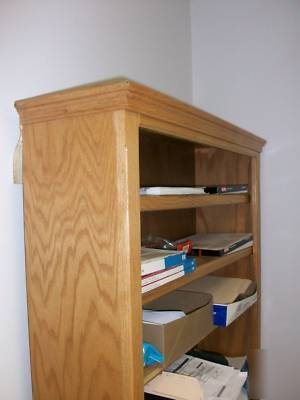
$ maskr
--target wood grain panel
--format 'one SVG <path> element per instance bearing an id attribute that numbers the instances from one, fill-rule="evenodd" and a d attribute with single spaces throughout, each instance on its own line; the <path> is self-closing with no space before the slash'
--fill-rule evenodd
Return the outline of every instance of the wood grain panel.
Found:
<path id="1" fill-rule="evenodd" d="M 251 163 L 250 181 L 251 187 L 251 200 L 252 230 L 254 237 L 252 269 L 252 275 L 257 284 L 258 290 L 258 301 L 250 311 L 250 318 L 252 329 L 250 339 L 250 349 L 260 349 L 261 343 L 261 281 L 260 248 L 260 162 L 259 158 L 252 158 Z"/>
<path id="2" fill-rule="evenodd" d="M 208 207 L 197 209 L 197 230 L 200 232 L 220 232 L 218 233 L 227 232 L 251 232 L 251 221 L 250 208 L 249 204 L 242 204 L 238 205 L 225 205 L 212 207 Z"/>
<path id="3" fill-rule="evenodd" d="M 24 197 L 26 265 L 33 396 L 35 400 L 58 400 L 141 399 L 143 377 L 141 347 L 141 300 L 138 276 L 140 272 L 139 255 L 138 141 L 138 119 L 123 112 L 100 114 L 26 126 L 24 130 Z"/>
<path id="4" fill-rule="evenodd" d="M 235 152 L 239 154 L 242 154 L 250 156 L 257 156 L 257 151 L 256 146 L 254 150 L 250 147 L 246 147 L 238 142 L 235 142 L 226 140 L 226 136 L 220 137 L 215 137 L 214 135 L 210 135 L 202 129 L 202 125 L 199 125 L 199 129 L 195 129 L 195 127 L 188 127 L 171 123 L 173 122 L 166 121 L 145 115 L 141 115 L 141 127 L 145 130 L 154 131 L 158 133 L 178 139 L 181 139 L 205 146 L 212 147 Z"/>
<path id="5" fill-rule="evenodd" d="M 192 234 L 194 233 L 196 228 L 195 221 L 195 209 L 184 209 L 182 210 L 176 210 L 158 211 L 143 213 L 141 213 L 141 233 L 142 239 L 146 238 L 149 235 L 156 236 L 171 240 L 175 240 Z"/>
<path id="6" fill-rule="evenodd" d="M 196 108 L 139 84 L 121 79 L 58 92 L 17 102 L 16 106 L 24 129 L 24 201 L 26 268 L 33 395 L 35 400 L 141 400 L 143 396 L 142 338 L 141 311 L 142 304 L 171 291 L 193 279 L 211 273 L 255 279 L 260 289 L 259 208 L 259 153 L 266 141 L 246 131 Z M 173 240 L 197 232 L 245 232 L 253 230 L 255 248 L 216 259 L 200 259 L 198 271 L 141 296 L 140 259 L 140 239 L 150 234 Z M 196 203 L 186 197 L 183 202 L 177 198 L 164 202 L 151 199 L 140 201 L 139 186 L 162 185 L 173 186 L 186 185 L 203 185 L 249 183 L 251 190 L 250 197 L 244 194 L 237 203 L 229 195 L 226 205 L 210 200 L 214 207 L 208 207 L 204 200 Z M 201 345 L 205 348 L 234 355 L 244 354 L 251 348 L 259 348 L 260 308 L 259 303 L 228 328 L 215 331 Z M 144 373 L 146 380 L 159 369 L 155 368 Z"/>
<path id="7" fill-rule="evenodd" d="M 218 329 L 202 341 L 198 346 L 200 349 L 204 349 L 208 351 L 214 351 L 229 356 L 243 356 L 250 352 L 252 336 L 256 331 L 256 322 L 250 320 L 253 312 L 257 306 L 256 303 L 239 318 L 227 327 Z M 256 280 L 253 271 L 253 254 L 249 258 L 244 258 L 226 266 L 222 269 L 213 272 L 213 275 L 233 277 Z"/>
<path id="8" fill-rule="evenodd" d="M 176 209 L 208 207 L 223 205 L 243 204 L 249 202 L 249 194 L 244 194 L 222 195 L 216 194 L 218 195 L 179 195 L 157 196 L 144 196 L 144 195 L 140 197 L 141 211 L 167 210 Z"/>
<path id="9" fill-rule="evenodd" d="M 215 330 L 197 346 L 201 349 L 205 349 L 207 351 L 211 351 L 219 353 L 225 355 L 234 357 L 237 356 L 244 356 L 248 353 L 250 346 L 250 340 L 251 336 L 249 330 L 249 315 L 251 308 L 248 310 L 236 320 L 226 328 L 219 328 Z"/>
<path id="10" fill-rule="evenodd" d="M 194 145 L 188 142 L 180 140 L 176 140 L 151 132 L 140 130 L 140 186 L 194 186 L 195 178 L 194 149 Z M 150 212 L 141 214 L 141 227 L 142 239 L 149 235 L 158 236 L 172 240 L 188 235 L 194 232 L 195 228 L 195 209 L 184 209 L 182 210 L 173 210 L 162 212 Z"/>
<path id="11" fill-rule="evenodd" d="M 196 167 L 195 171 L 196 181 L 196 185 L 214 185 L 237 184 L 249 184 L 250 164 L 251 158 L 244 155 L 212 148 L 197 148 L 195 156 Z M 226 206 L 203 208 L 197 210 L 197 230 L 200 232 L 250 232 L 252 227 L 251 224 L 251 209 L 248 203 L 247 204 L 231 205 Z"/>
<path id="12" fill-rule="evenodd" d="M 156 365 L 152 366 L 144 368 L 144 385 L 146 384 L 156 376 L 160 373 L 161 373 L 163 369 L 162 365 Z"/>
<path id="13" fill-rule="evenodd" d="M 253 232 L 256 241 L 256 233 L 252 231 L 253 187 L 251 179 L 251 168 L 252 162 L 250 157 L 216 149 L 204 149 L 198 148 L 196 151 L 196 184 L 203 184 L 239 184 L 245 183 L 249 185 L 250 196 L 251 200 L 249 204 L 245 204 L 222 206 L 197 209 L 197 231 L 204 232 Z M 238 356 L 248 354 L 250 347 L 251 337 L 256 336 L 257 328 L 257 316 L 255 312 L 257 305 L 254 305 L 248 312 L 227 328 L 218 329 L 201 342 L 199 347 L 207 350 L 220 352 L 226 355 Z M 256 275 L 253 268 L 253 255 L 228 266 L 214 273 L 215 275 L 232 277 L 247 278 L 256 281 Z M 252 159 L 255 160 L 258 158 L 254 157 Z"/>
<path id="14" fill-rule="evenodd" d="M 237 184 L 247 184 L 249 181 L 249 177 L 251 157 L 232 152 L 209 147 L 204 148 L 202 147 L 197 147 L 195 151 L 196 165 L 196 180 L 198 185 L 214 185 Z"/>
<path id="15" fill-rule="evenodd" d="M 238 147 L 260 152 L 265 141 L 251 133 L 199 109 L 137 83 L 124 79 L 116 80 L 88 85 L 75 88 L 16 102 L 16 106 L 22 118 L 23 124 L 62 118 L 66 118 L 85 114 L 124 109 L 141 114 L 142 120 L 142 126 L 149 127 L 146 119 L 152 118 L 165 123 L 171 123 L 175 126 L 197 131 L 225 144 L 227 142 Z"/>
<path id="16" fill-rule="evenodd" d="M 140 186 L 194 186 L 195 181 L 194 144 L 181 140 L 172 139 L 172 138 L 143 130 L 140 130 Z"/>

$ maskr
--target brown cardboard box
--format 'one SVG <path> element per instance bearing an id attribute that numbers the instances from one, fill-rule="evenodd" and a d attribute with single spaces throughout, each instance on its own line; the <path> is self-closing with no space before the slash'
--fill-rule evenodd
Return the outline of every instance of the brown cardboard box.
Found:
<path id="1" fill-rule="evenodd" d="M 158 348 L 165 358 L 164 367 L 167 366 L 193 347 L 197 344 L 214 329 L 212 322 L 212 296 L 207 294 L 194 293 L 195 297 L 194 302 L 195 310 L 183 317 L 174 321 L 164 324 L 155 324 L 143 322 L 143 340 L 152 344 Z M 185 291 L 179 291 L 176 299 L 180 304 L 180 296 L 182 299 L 182 303 L 185 304 Z M 197 309 L 197 299 L 201 307 Z M 178 310 L 179 309 L 174 303 L 174 309 Z M 163 297 L 160 299 L 163 304 Z M 187 295 L 190 296 L 191 292 Z"/>
<path id="2" fill-rule="evenodd" d="M 227 304 L 233 303 L 240 295 L 245 293 L 249 288 L 252 284 L 252 281 L 248 279 L 235 278 L 229 277 L 223 277 L 210 275 L 203 278 L 194 281 L 178 290 L 188 291 L 195 292 L 208 293 L 212 294 L 214 303 L 218 303 Z M 251 294 L 252 294 L 256 291 L 254 290 Z"/>
<path id="3" fill-rule="evenodd" d="M 213 313 L 214 325 L 224 327 L 230 324 L 242 314 L 257 301 L 256 284 L 250 280 L 237 278 L 213 276 L 209 276 L 197 280 L 185 286 L 178 290 L 179 291 L 183 290 L 184 292 L 189 291 L 192 293 L 210 293 L 213 297 Z"/>

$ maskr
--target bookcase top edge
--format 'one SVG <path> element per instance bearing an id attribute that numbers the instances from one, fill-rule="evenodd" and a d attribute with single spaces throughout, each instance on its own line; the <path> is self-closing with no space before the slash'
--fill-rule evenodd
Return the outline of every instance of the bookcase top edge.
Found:
<path id="1" fill-rule="evenodd" d="M 123 109 L 163 120 L 181 125 L 185 119 L 187 127 L 195 129 L 202 124 L 215 125 L 216 129 L 225 130 L 240 137 L 244 137 L 248 147 L 260 153 L 266 141 L 252 133 L 196 107 L 159 91 L 124 77 L 117 78 L 88 84 L 49 93 L 29 98 L 16 101 L 15 106 L 20 116 L 22 124 L 37 122 L 71 116 L 81 113 L 111 111 Z"/>

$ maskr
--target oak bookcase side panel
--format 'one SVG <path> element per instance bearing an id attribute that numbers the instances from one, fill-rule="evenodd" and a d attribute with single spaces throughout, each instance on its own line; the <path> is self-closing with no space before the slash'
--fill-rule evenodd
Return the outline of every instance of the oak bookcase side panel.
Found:
<path id="1" fill-rule="evenodd" d="M 143 379 L 141 345 L 141 300 L 139 282 L 136 277 L 140 271 L 139 256 L 139 222 L 138 163 L 137 159 L 138 149 L 138 119 L 136 115 L 120 112 L 97 114 L 25 125 L 24 132 L 24 200 L 26 267 L 33 396 L 35 400 L 95 400 L 101 398 L 112 399 L 142 399 Z"/>

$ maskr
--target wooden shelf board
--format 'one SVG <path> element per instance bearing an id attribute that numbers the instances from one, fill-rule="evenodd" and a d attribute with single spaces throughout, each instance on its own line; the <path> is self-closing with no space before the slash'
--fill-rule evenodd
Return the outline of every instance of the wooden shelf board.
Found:
<path id="1" fill-rule="evenodd" d="M 150 291 L 143 294 L 142 297 L 142 303 L 145 304 L 156 299 L 181 287 L 195 280 L 205 276 L 224 267 L 233 263 L 252 254 L 252 247 L 239 251 L 232 254 L 220 257 L 199 257 L 197 260 L 197 268 L 195 272 L 186 275 Z"/>
<path id="2" fill-rule="evenodd" d="M 157 196 L 140 196 L 140 208 L 142 212 L 149 211 L 167 210 L 178 209 L 193 208 L 202 207 L 223 205 L 240 204 L 248 203 L 250 197 L 248 193 L 243 194 L 230 194 L 223 195 L 219 194 L 213 195 L 179 195 Z"/>
<path id="3" fill-rule="evenodd" d="M 156 366 L 144 367 L 144 385 L 150 381 L 151 380 L 155 378 L 158 374 L 162 372 L 164 368 L 163 367 L 162 365 L 154 365 Z"/>

